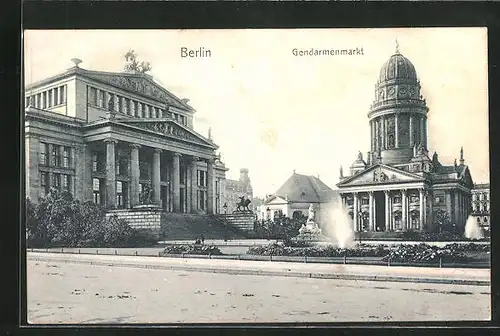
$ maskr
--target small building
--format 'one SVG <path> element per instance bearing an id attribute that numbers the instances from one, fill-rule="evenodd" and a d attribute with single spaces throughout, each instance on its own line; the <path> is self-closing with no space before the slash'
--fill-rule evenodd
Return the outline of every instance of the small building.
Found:
<path id="1" fill-rule="evenodd" d="M 479 184 L 474 184 L 474 188 L 472 190 L 472 212 L 471 214 L 477 222 L 479 226 L 483 228 L 484 231 L 490 231 L 490 183 L 477 183 Z"/>
<path id="2" fill-rule="evenodd" d="M 294 172 L 278 190 L 273 194 L 267 196 L 263 204 L 259 208 L 257 216 L 259 220 L 271 220 L 276 217 L 281 216 L 285 216 L 291 218 L 298 213 L 308 217 L 308 210 L 310 205 L 313 204 L 315 209 L 315 222 L 321 224 L 326 217 L 326 213 L 328 209 L 327 205 L 337 197 L 338 193 L 329 187 L 317 177 L 308 175 L 299 174 Z"/>

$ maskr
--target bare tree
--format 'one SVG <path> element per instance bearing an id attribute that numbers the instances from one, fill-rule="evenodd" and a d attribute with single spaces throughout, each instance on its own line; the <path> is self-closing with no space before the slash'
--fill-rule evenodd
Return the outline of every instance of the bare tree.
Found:
<path id="1" fill-rule="evenodd" d="M 124 57 L 126 62 L 124 68 L 125 72 L 138 73 L 145 73 L 151 70 L 152 68 L 149 62 L 139 62 L 137 59 L 137 55 L 134 50 L 131 49 L 126 53 Z"/>

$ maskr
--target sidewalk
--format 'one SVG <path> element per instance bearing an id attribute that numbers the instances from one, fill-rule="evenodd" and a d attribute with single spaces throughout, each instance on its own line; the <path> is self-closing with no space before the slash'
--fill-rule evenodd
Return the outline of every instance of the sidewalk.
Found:
<path id="1" fill-rule="evenodd" d="M 75 254 L 27 252 L 27 259 L 34 261 L 45 261 L 79 263 L 98 265 L 177 270 L 247 275 L 284 276 L 330 279 L 408 282 L 454 284 L 484 286 L 490 286 L 490 269 L 442 268 L 396 267 L 362 265 L 324 264 L 313 264 L 286 262 L 243 261 L 218 259 L 187 259 L 160 257 L 92 255 Z"/>

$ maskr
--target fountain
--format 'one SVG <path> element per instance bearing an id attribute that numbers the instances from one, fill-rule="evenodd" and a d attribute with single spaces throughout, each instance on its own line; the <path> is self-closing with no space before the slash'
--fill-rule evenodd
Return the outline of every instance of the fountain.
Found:
<path id="1" fill-rule="evenodd" d="M 318 224 L 314 220 L 314 208 L 313 204 L 310 204 L 308 218 L 306 223 L 302 225 L 302 226 L 299 230 L 299 235 L 293 239 L 295 240 L 319 242 L 324 241 L 328 241 L 330 240 L 327 236 L 323 235 L 321 228 L 319 228 Z"/>
<path id="2" fill-rule="evenodd" d="M 329 226 L 325 227 L 325 233 L 314 221 L 314 209 L 312 203 L 309 208 L 309 214 L 307 222 L 299 229 L 299 235 L 293 239 L 296 240 L 303 240 L 320 243 L 333 244 L 341 248 L 344 248 L 352 245 L 354 241 L 353 224 L 348 212 L 347 208 L 339 204 L 330 204 L 329 221 Z"/>
<path id="3" fill-rule="evenodd" d="M 466 222 L 465 228 L 465 232 L 464 233 L 466 238 L 471 239 L 480 239 L 484 238 L 484 234 L 483 234 L 482 230 L 473 216 L 469 216 Z"/>

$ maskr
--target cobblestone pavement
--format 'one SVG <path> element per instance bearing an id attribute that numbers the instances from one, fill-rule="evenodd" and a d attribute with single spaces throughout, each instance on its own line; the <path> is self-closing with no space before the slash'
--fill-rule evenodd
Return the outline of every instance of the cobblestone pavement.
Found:
<path id="1" fill-rule="evenodd" d="M 287 322 L 408 321 L 483 320 L 490 320 L 490 287 L 478 286 L 354 281 L 220 274 L 88 265 L 27 260 L 28 321 L 35 324 L 56 323 L 162 323 Z"/>

